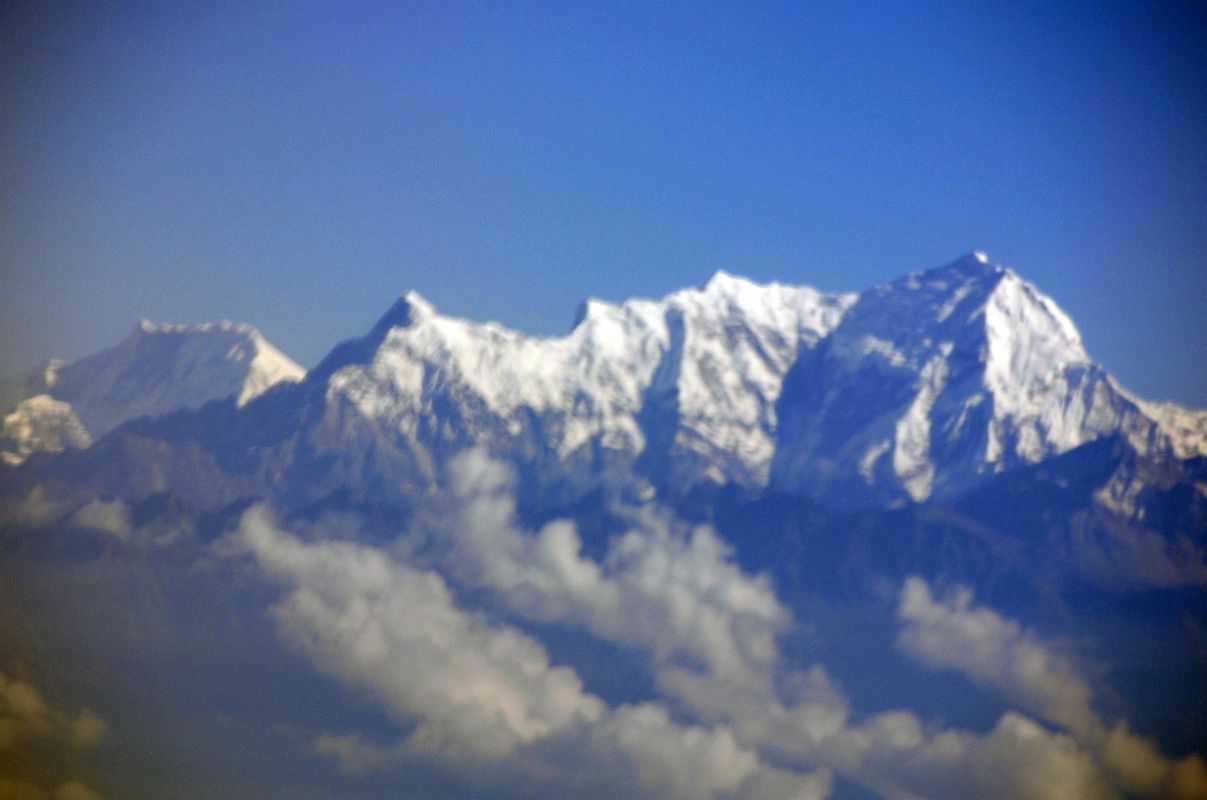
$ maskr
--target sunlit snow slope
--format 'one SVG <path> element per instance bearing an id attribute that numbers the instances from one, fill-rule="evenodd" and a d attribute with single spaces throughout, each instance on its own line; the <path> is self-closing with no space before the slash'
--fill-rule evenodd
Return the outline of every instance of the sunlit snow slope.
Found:
<path id="1" fill-rule="evenodd" d="M 365 416 L 386 422 L 420 452 L 438 438 L 465 438 L 519 456 L 546 454 L 555 459 L 645 455 L 684 483 L 707 479 L 763 485 L 773 453 L 777 398 L 784 373 L 800 353 L 823 339 L 855 297 L 825 294 L 809 288 L 757 284 L 719 272 L 703 288 L 679 291 L 659 300 L 631 300 L 619 305 L 587 300 L 572 331 L 563 338 L 532 338 L 494 324 L 443 317 L 414 292 L 405 296 L 366 339 L 340 348 L 316 373 L 330 372 L 328 391 L 332 399 L 346 398 Z"/>
<path id="2" fill-rule="evenodd" d="M 830 336 L 795 365 L 787 377 L 780 401 L 781 430 L 773 474 L 777 487 L 818 496 L 918 501 L 968 488 L 986 475 L 1037 462 L 1108 435 L 1122 434 L 1141 456 L 1184 458 L 1203 452 L 1207 413 L 1140 401 L 1124 390 L 1086 352 L 1071 320 L 1055 303 L 1009 269 L 991 263 L 984 254 L 973 253 L 947 266 L 914 274 L 863 293 Z"/>

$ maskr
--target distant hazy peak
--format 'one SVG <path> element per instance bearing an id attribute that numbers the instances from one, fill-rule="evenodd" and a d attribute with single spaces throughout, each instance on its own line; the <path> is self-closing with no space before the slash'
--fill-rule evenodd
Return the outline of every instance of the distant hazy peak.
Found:
<path id="1" fill-rule="evenodd" d="M 148 360 L 142 367 L 155 367 L 154 359 L 177 359 L 174 369 L 195 372 L 202 368 L 215 370 L 215 375 L 241 376 L 241 388 L 235 395 L 237 403 L 241 406 L 280 381 L 296 382 L 305 377 L 305 370 L 273 345 L 251 324 L 226 320 L 214 323 L 189 324 L 157 323 L 142 319 L 130 334 L 116 347 L 107 352 L 119 353 L 123 350 L 130 351 L 122 357 L 129 361 Z M 223 374 L 221 363 L 227 365 Z M 203 390 L 199 394 L 209 394 Z"/>
<path id="2" fill-rule="evenodd" d="M 53 361 L 23 379 L 27 389 L 12 401 L 19 405 L 5 420 L 8 442 L 1 448 L 10 454 L 8 461 L 21 460 L 32 451 L 81 446 L 136 417 L 161 415 L 229 397 L 241 406 L 279 383 L 302 380 L 306 371 L 266 340 L 251 324 L 225 322 L 196 325 L 158 324 L 143 319 L 117 345 L 73 362 Z"/>
<path id="3" fill-rule="evenodd" d="M 1144 415 L 1155 422 L 1161 432 L 1168 438 L 1171 449 L 1176 457 L 1184 459 L 1203 455 L 1207 455 L 1207 409 L 1190 409 L 1172 402 L 1157 402 L 1145 400 L 1134 395 L 1114 382 L 1116 390 L 1137 405 Z"/>
<path id="4" fill-rule="evenodd" d="M 0 459 L 11 466 L 19 464 L 32 454 L 39 451 L 56 452 L 69 448 L 80 448 L 90 446 L 93 439 L 76 415 L 70 404 L 55 399 L 47 394 L 38 394 L 21 401 L 12 412 L 4 415 L 0 435 Z"/>

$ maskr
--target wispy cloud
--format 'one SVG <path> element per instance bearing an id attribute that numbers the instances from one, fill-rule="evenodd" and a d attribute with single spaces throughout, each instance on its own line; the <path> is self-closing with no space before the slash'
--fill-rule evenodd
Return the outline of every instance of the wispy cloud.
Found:
<path id="1" fill-rule="evenodd" d="M 779 656 L 775 638 L 792 625 L 791 615 L 778 601 L 767 578 L 744 574 L 732 561 L 731 553 L 710 529 L 678 530 L 668 518 L 646 510 L 630 530 L 615 539 L 601 563 L 583 557 L 579 533 L 569 521 L 555 521 L 534 532 L 517 525 L 511 469 L 474 449 L 452 462 L 451 484 L 462 509 L 448 566 L 456 579 L 492 590 L 515 614 L 581 627 L 604 639 L 645 648 L 651 654 L 660 690 L 700 719 L 730 727 L 744 745 L 801 768 L 835 768 L 889 796 L 1037 798 L 1110 796 L 1111 780 L 1080 740 L 1050 730 L 1018 713 L 1007 714 L 986 734 L 930 729 L 913 712 L 902 710 L 856 722 L 839 687 L 821 664 L 799 673 L 787 669 Z M 1090 708 L 1090 687 L 1068 663 L 1043 648 L 1016 625 L 985 609 L 970 609 L 971 596 L 960 596 L 954 615 L 927 600 L 926 585 L 914 579 L 906 585 L 902 617 L 931 624 L 906 627 L 899 641 L 937 664 L 944 657 L 959 659 L 987 685 L 1009 685 L 1021 709 L 1081 731 L 1101 730 Z M 964 636 L 958 645 L 941 634 L 953 627 Z"/>
<path id="2" fill-rule="evenodd" d="M 552 666 L 540 642 L 519 631 L 459 607 L 441 576 L 404 564 L 371 547 L 347 542 L 305 543 L 277 526 L 262 507 L 253 508 L 244 516 L 237 536 L 267 574 L 286 588 L 286 593 L 273 609 L 283 636 L 305 651 L 319 669 L 372 696 L 412 730 L 398 745 L 380 746 L 355 736 L 324 736 L 316 743 L 320 750 L 339 757 L 347 768 L 360 771 L 412 760 L 441 764 L 468 775 L 488 772 L 530 784 L 531 791 L 607 796 L 619 791 L 647 797 L 706 798 L 720 796 L 759 798 L 825 797 L 830 783 L 826 774 L 802 775 L 769 767 L 722 726 L 683 725 L 673 720 L 668 710 L 656 704 L 608 706 L 586 690 L 570 668 Z M 613 787 L 598 792 L 592 786 Z"/>
<path id="3" fill-rule="evenodd" d="M 1090 706 L 1091 689 L 1069 659 L 1060 655 L 1018 624 L 985 607 L 974 605 L 972 592 L 965 588 L 958 589 L 942 602 L 935 599 L 928 584 L 920 577 L 910 577 L 905 582 L 900 598 L 898 617 L 902 624 L 896 643 L 902 651 L 929 667 L 959 671 L 981 685 L 998 689 L 1023 709 L 1084 735 L 1096 726 L 1097 720 Z"/>
<path id="4" fill-rule="evenodd" d="M 668 517 L 648 509 L 638 515 L 629 531 L 615 538 L 601 563 L 582 556 L 580 535 L 570 520 L 553 521 L 534 533 L 520 528 L 515 522 L 514 476 L 509 468 L 474 449 L 453 461 L 450 481 L 462 507 L 461 518 L 453 530 L 455 544 L 447 566 L 458 580 L 492 590 L 511 610 L 528 618 L 580 627 L 607 641 L 644 648 L 651 654 L 661 677 L 690 668 L 728 685 L 769 692 L 768 673 L 777 661 L 776 636 L 790 620 L 765 576 L 749 576 L 733 563 L 731 551 L 708 526 L 679 531 Z"/>
<path id="5" fill-rule="evenodd" d="M 971 591 L 962 587 L 938 600 L 925 580 L 913 576 L 904 583 L 897 612 L 902 625 L 897 641 L 898 648 L 928 667 L 958 671 L 976 683 L 997 690 L 1018 707 L 1066 729 L 1080 745 L 1090 751 L 1121 787 L 1143 796 L 1179 798 L 1207 797 L 1207 764 L 1197 755 L 1175 761 L 1161 754 L 1155 743 L 1130 733 L 1125 720 L 1110 726 L 1093 710 L 1091 688 L 1073 661 L 1034 633 L 989 608 L 976 605 Z"/>

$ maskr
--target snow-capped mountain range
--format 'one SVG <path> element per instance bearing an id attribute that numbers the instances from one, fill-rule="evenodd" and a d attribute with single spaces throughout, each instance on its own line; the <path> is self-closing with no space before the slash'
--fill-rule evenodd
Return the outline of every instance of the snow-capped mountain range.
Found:
<path id="1" fill-rule="evenodd" d="M 143 323 L 113 349 L 0 382 L 4 463 L 0 463 L 0 617 L 0 646 L 22 670 L 63 658 L 127 750 L 121 771 L 141 777 L 164 743 L 225 770 L 249 751 L 248 774 L 306 774 L 305 796 L 579 796 L 600 777 L 598 797 L 777 798 L 1207 797 L 1206 761 L 1207 413 L 1135 398 L 1087 354 L 1074 324 L 1055 302 L 1013 272 L 976 253 L 856 294 L 832 294 L 716 273 L 704 286 L 617 304 L 588 299 L 567 335 L 547 338 L 442 315 L 415 292 L 401 297 L 364 336 L 341 343 L 306 373 L 246 325 L 158 326 Z M 668 768 L 692 774 L 721 757 L 715 781 L 678 788 L 660 782 Z M 547 791 L 497 791 L 499 773 L 548 776 Z M 3 706 L 7 666 L 0 663 L 0 723 L 18 718 Z M 44 728 L 76 726 L 65 713 L 47 714 Z M 634 772 L 634 788 L 607 783 Z"/>
<path id="2" fill-rule="evenodd" d="M 382 469 L 383 458 L 409 487 L 435 481 L 445 460 L 469 446 L 484 446 L 545 482 L 570 481 L 585 485 L 604 473 L 625 475 L 639 492 L 665 489 L 682 494 L 703 485 L 734 485 L 854 503 L 896 504 L 954 495 L 992 476 L 1044 460 L 1108 436 L 1121 435 L 1141 458 L 1183 460 L 1207 453 L 1207 412 L 1145 402 L 1128 393 L 1086 353 L 1074 324 L 1051 299 L 1010 270 L 975 252 L 949 264 L 856 294 L 827 294 L 810 288 L 756 283 L 718 271 L 702 288 L 678 291 L 659 300 L 585 301 L 571 333 L 559 338 L 531 337 L 499 326 L 443 316 L 413 291 L 400 299 L 365 337 L 339 345 L 309 376 L 250 327 L 225 324 L 190 328 L 141 324 L 121 345 L 70 365 L 53 364 L 6 386 L 6 459 L 13 464 L 37 449 L 81 448 L 126 421 L 233 397 L 240 408 L 278 382 L 300 382 L 298 429 L 254 450 L 262 473 L 285 474 L 284 454 L 296 461 L 300 435 L 310 451 L 346 464 L 338 480 Z"/>

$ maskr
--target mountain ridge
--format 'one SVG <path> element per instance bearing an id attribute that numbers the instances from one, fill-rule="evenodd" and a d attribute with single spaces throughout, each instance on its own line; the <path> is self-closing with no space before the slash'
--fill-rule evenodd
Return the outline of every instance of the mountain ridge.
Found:
<path id="1" fill-rule="evenodd" d="M 994 475 L 1043 460 L 1104 436 L 1121 433 L 1144 458 L 1184 460 L 1207 452 L 1207 413 L 1143 400 L 1122 389 L 1086 352 L 1074 324 L 1049 296 L 981 253 L 971 253 L 949 264 L 912 273 L 857 295 L 751 281 L 719 270 L 701 287 L 678 290 L 658 300 L 584 301 L 574 326 L 563 336 L 531 337 L 500 325 L 443 316 L 414 290 L 401 296 L 364 336 L 340 343 L 305 377 L 294 364 L 287 376 L 305 390 L 274 402 L 272 429 L 292 418 L 302 427 L 228 462 L 257 461 L 263 474 L 296 474 L 296 458 L 342 467 L 317 484 L 350 480 L 418 487 L 438 482 L 442 464 L 466 448 L 482 446 L 516 464 L 531 483 L 578 496 L 603 483 L 636 497 L 666 490 L 681 498 L 702 487 L 734 485 L 756 494 L 769 488 L 844 503 L 892 505 L 957 494 Z M 40 411 L 56 421 L 43 436 L 49 449 L 86 446 L 93 437 L 74 405 L 51 397 Z M 155 326 L 142 322 L 128 338 L 236 334 L 259 353 L 269 346 L 250 326 Z M 236 396 L 236 415 L 274 380 L 207 395 Z M 168 412 L 201 406 L 179 402 Z"/>

